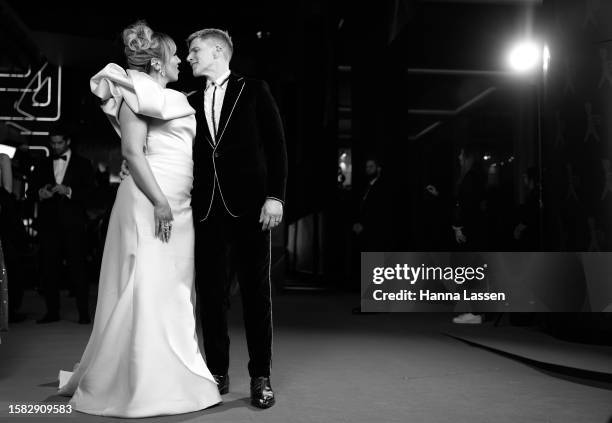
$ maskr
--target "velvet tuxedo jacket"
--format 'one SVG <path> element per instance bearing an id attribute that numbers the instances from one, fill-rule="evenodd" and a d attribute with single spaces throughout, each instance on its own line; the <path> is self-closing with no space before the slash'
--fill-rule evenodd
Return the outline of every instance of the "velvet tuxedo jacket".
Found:
<path id="1" fill-rule="evenodd" d="M 195 222 L 206 220 L 211 210 L 213 195 L 219 195 L 228 213 L 235 217 L 258 213 L 267 198 L 274 198 L 284 202 L 287 176 L 287 157 L 284 131 L 279 111 L 266 82 L 259 80 L 240 76 L 232 73 L 229 78 L 219 120 L 217 139 L 215 143 L 205 115 L 211 111 L 204 111 L 204 87 L 191 94 L 188 98 L 191 105 L 196 111 L 197 129 L 193 152 L 194 168 L 194 182 L 192 194 L 192 204 Z"/>

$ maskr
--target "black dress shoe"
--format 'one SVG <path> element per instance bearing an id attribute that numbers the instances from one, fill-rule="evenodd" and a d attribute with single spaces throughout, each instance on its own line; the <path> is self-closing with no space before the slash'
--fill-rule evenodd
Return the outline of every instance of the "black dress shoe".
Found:
<path id="1" fill-rule="evenodd" d="M 58 315 L 51 314 L 47 314 L 40 319 L 35 322 L 38 324 L 44 324 L 48 323 L 55 322 L 59 321 L 60 319 Z"/>
<path id="2" fill-rule="evenodd" d="M 220 395 L 228 394 L 229 390 L 229 376 L 230 375 L 227 374 L 223 375 L 213 375 L 214 380 L 217 382 L 218 388 Z"/>
<path id="3" fill-rule="evenodd" d="M 258 408 L 265 409 L 272 407 L 275 403 L 275 398 L 273 390 L 272 390 L 269 377 L 256 377 L 251 379 L 250 385 L 251 399 L 251 404 Z"/>

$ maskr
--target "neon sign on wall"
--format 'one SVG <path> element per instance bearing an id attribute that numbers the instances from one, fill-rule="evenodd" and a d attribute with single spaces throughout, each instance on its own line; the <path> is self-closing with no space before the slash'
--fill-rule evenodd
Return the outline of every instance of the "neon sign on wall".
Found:
<path id="1" fill-rule="evenodd" d="M 22 135 L 48 135 L 48 131 L 38 131 L 36 122 L 54 122 L 60 119 L 61 111 L 62 66 L 55 67 L 46 62 L 34 74 L 30 68 L 26 73 L 0 73 L 0 121 L 5 121 L 7 125 L 19 130 Z"/>

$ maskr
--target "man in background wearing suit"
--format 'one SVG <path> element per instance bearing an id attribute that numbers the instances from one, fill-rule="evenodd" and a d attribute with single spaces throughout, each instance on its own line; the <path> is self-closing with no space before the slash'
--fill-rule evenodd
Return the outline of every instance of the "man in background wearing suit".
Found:
<path id="1" fill-rule="evenodd" d="M 356 221 L 353 226 L 353 231 L 357 236 L 358 243 L 360 252 L 375 251 L 390 251 L 392 246 L 390 244 L 390 221 L 389 212 L 390 198 L 389 191 L 381 175 L 382 171 L 382 167 L 378 159 L 372 158 L 366 159 L 365 171 L 367 180 L 366 185 L 358 200 L 358 213 L 356 217 Z"/>
<path id="2" fill-rule="evenodd" d="M 265 81 L 240 76 L 231 72 L 229 66 L 233 50 L 232 40 L 226 32 L 216 29 L 204 29 L 188 37 L 189 53 L 187 60 L 192 67 L 193 76 L 206 78 L 201 88 L 189 97 L 189 101 L 196 111 L 197 131 L 194 147 L 194 183 L 192 201 L 196 231 L 196 287 L 200 305 L 206 362 L 219 385 L 220 394 L 226 393 L 229 388 L 229 341 L 226 311 L 229 307 L 229 292 L 227 256 L 238 278 L 243 306 L 249 358 L 248 368 L 251 379 L 251 404 L 259 408 L 269 408 L 276 402 L 270 383 L 272 351 L 272 313 L 270 267 L 270 230 L 278 225 L 282 220 L 287 172 L 287 160 L 284 132 L 279 111 Z"/>
<path id="3" fill-rule="evenodd" d="M 79 314 L 79 324 L 91 324 L 88 303 L 88 281 L 86 273 L 86 210 L 89 194 L 93 188 L 93 175 L 91 163 L 71 150 L 71 138 L 66 130 L 59 129 L 50 134 L 49 144 L 52 156 L 41 161 L 34 171 L 29 189 L 29 196 L 39 202 L 38 215 L 42 278 L 42 290 L 46 303 L 46 314 L 36 323 L 48 323 L 60 320 L 60 299 L 59 286 L 62 262 L 66 260 L 71 280 L 75 287 L 77 306 Z"/>

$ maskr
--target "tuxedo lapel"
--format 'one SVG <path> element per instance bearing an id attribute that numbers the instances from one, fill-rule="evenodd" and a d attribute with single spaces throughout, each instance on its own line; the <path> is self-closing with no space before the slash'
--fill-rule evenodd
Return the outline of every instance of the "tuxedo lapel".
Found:
<path id="1" fill-rule="evenodd" d="M 67 165 L 65 172 L 64 177 L 62 181 L 62 185 L 70 186 L 71 184 L 74 166 L 75 157 L 74 156 L 74 151 Z"/>
<path id="2" fill-rule="evenodd" d="M 221 110 L 218 135 L 217 140 L 217 145 L 221 142 L 223 135 L 230 120 L 234 109 L 239 99 L 245 84 L 244 78 L 232 73 L 229 78 L 228 85 Z"/>
<path id="3" fill-rule="evenodd" d="M 197 126 L 197 132 L 203 134 L 207 142 L 214 148 L 211 133 L 206 116 L 207 116 L 204 107 L 204 89 L 198 90 L 195 96 L 195 103 Z"/>
<path id="4" fill-rule="evenodd" d="M 49 164 L 47 168 L 48 170 L 48 176 L 50 182 L 51 180 L 51 185 L 55 185 L 55 176 L 54 165 L 54 161 L 51 156 L 47 159 L 49 160 Z"/>

